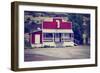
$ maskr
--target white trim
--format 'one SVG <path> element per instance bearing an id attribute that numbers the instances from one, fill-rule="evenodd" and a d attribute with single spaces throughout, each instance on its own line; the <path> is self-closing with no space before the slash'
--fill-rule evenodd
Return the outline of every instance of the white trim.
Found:
<path id="1" fill-rule="evenodd" d="M 43 29 L 42 31 L 45 33 L 73 33 L 72 29 L 66 29 L 68 30 L 64 29 Z"/>
<path id="2" fill-rule="evenodd" d="M 35 34 L 35 44 L 40 44 L 40 34 Z"/>

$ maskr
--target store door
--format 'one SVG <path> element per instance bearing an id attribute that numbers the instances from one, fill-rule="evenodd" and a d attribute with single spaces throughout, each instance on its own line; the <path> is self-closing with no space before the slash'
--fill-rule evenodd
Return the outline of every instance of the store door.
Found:
<path id="1" fill-rule="evenodd" d="M 55 33 L 54 36 L 55 43 L 60 43 L 61 41 L 61 33 Z"/>
<path id="2" fill-rule="evenodd" d="M 40 34 L 36 34 L 35 37 L 35 44 L 40 44 Z"/>

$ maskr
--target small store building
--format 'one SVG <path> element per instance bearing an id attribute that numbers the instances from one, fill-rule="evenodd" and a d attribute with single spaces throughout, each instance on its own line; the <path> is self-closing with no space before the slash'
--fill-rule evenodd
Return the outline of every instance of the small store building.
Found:
<path id="1" fill-rule="evenodd" d="M 32 47 L 46 47 L 44 46 L 53 47 L 58 47 L 59 49 L 59 47 L 74 46 L 74 40 L 73 42 L 74 38 L 74 34 L 72 28 L 72 23 L 68 21 L 66 21 L 61 18 L 53 18 L 49 20 L 44 20 L 41 26 L 43 27 L 39 30 L 32 32 L 30 36 L 31 43 Z"/>

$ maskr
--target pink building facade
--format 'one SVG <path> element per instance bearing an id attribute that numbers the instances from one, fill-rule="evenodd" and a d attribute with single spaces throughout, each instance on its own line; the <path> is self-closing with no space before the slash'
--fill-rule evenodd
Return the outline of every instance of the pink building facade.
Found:
<path id="1" fill-rule="evenodd" d="M 42 26 L 42 29 L 32 33 L 31 36 L 31 41 L 32 47 L 43 47 L 47 46 L 52 47 L 58 47 L 59 49 L 59 47 L 74 46 L 74 42 L 73 41 L 74 37 L 72 27 L 72 23 L 68 21 L 64 20 L 61 18 L 53 18 L 49 20 L 44 20 L 41 26 Z"/>

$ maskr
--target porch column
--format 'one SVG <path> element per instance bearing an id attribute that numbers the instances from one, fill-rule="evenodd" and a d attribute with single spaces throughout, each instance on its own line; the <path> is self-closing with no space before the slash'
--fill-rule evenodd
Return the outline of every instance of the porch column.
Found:
<path id="1" fill-rule="evenodd" d="M 71 41 L 74 41 L 74 35 L 75 34 L 71 33 Z"/>
<path id="2" fill-rule="evenodd" d="M 53 43 L 54 41 L 54 34 L 56 33 L 52 33 L 53 35 Z"/>
<path id="3" fill-rule="evenodd" d="M 61 33 L 61 42 L 63 42 L 64 34 L 65 33 Z"/>

